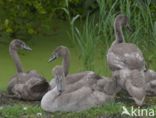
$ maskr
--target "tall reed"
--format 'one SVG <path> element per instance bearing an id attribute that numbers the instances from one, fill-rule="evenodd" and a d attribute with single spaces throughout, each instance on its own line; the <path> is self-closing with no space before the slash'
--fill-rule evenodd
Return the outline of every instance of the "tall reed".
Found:
<path id="1" fill-rule="evenodd" d="M 94 59 L 97 43 L 97 42 L 99 38 L 98 34 L 97 36 L 97 31 L 94 19 L 95 19 L 93 16 L 91 21 L 89 18 L 89 17 L 88 15 L 84 22 L 84 26 L 83 24 L 82 28 L 78 28 L 74 23 L 73 21 L 71 24 L 71 26 L 72 36 L 76 45 L 77 46 L 79 47 L 81 54 L 82 59 L 84 64 L 85 69 L 94 70 Z M 79 16 L 75 16 L 77 17 L 74 17 L 72 21 L 76 19 Z"/>

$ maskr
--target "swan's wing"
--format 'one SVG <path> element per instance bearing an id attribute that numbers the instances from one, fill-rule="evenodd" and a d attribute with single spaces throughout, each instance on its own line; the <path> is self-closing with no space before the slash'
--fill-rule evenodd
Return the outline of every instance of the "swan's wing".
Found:
<path id="1" fill-rule="evenodd" d="M 76 81 L 69 84 L 69 82 L 67 85 L 65 93 L 66 92 L 72 92 L 78 90 L 78 89 L 83 87 L 86 86 L 92 88 L 90 89 L 94 89 L 94 86 L 97 82 L 99 78 L 98 77 L 94 72 L 89 72 L 89 73 L 85 75 L 81 78 L 80 78 Z M 73 79 L 72 77 L 71 79 Z"/>
<path id="2" fill-rule="evenodd" d="M 48 91 L 49 87 L 49 83 L 45 80 L 31 80 L 27 82 L 27 86 L 28 84 L 30 89 L 32 92 L 40 93 L 38 92 L 44 92 Z"/>
<path id="3" fill-rule="evenodd" d="M 43 95 L 48 91 L 49 87 L 49 83 L 47 82 L 45 78 L 39 76 L 36 72 L 33 71 L 29 73 L 19 73 L 18 75 L 14 76 L 14 77 L 9 84 L 8 88 L 8 92 L 13 94 L 18 95 L 18 94 L 20 95 L 22 99 L 27 100 L 40 100 Z"/>
<path id="4" fill-rule="evenodd" d="M 136 104 L 141 105 L 142 105 L 146 94 L 144 88 L 139 88 L 133 85 L 132 84 L 130 80 L 127 80 L 125 84 L 126 89 L 130 95 L 131 95 L 134 100 L 135 100 Z"/>
<path id="5" fill-rule="evenodd" d="M 151 87 L 152 88 L 156 88 L 156 80 L 152 80 L 154 81 L 150 81 L 149 84 Z"/>
<path id="6" fill-rule="evenodd" d="M 113 52 L 109 52 L 107 55 L 107 62 L 111 70 L 113 71 L 121 69 L 125 67 L 125 65 L 122 59 L 123 58 L 121 58 L 116 54 Z"/>
<path id="7" fill-rule="evenodd" d="M 12 95 L 13 94 L 12 90 L 16 83 L 17 83 L 17 79 L 16 75 L 10 78 L 12 79 L 9 81 L 7 89 L 8 93 Z"/>
<path id="8" fill-rule="evenodd" d="M 20 84 L 24 83 L 29 79 L 26 73 L 19 73 L 17 74 L 10 78 L 12 79 L 9 81 L 8 88 L 7 89 L 9 94 L 13 94 L 12 90 L 13 88 L 16 84 Z"/>
<path id="9" fill-rule="evenodd" d="M 67 75 L 66 79 L 66 83 L 69 84 L 70 84 L 74 83 L 78 81 L 88 74 L 88 71 L 84 71 L 86 72 L 82 72 L 73 74 Z"/>
<path id="10" fill-rule="evenodd" d="M 41 92 L 45 93 L 49 90 L 49 86 L 48 82 L 42 82 L 39 84 L 37 84 L 31 87 L 32 92 L 39 93 L 43 93 Z"/>
<path id="11" fill-rule="evenodd" d="M 132 70 L 130 76 L 131 81 L 132 85 L 137 87 L 140 88 L 145 88 L 146 85 L 144 73 L 143 71 L 136 70 Z"/>
<path id="12" fill-rule="evenodd" d="M 110 78 L 108 79 L 109 78 L 106 79 L 107 81 L 103 81 L 106 83 L 103 83 L 103 87 L 104 91 L 103 89 L 104 93 L 106 93 L 108 95 L 114 95 L 120 91 L 121 89 L 121 88 L 117 83 L 117 79 L 115 78 Z M 101 84 L 102 82 L 102 80 L 105 80 L 103 79 L 101 80 L 100 80 L 99 79 L 98 84 L 99 82 L 100 81 Z M 100 85 L 96 85 L 98 86 Z"/>
<path id="13" fill-rule="evenodd" d="M 146 88 L 146 94 L 150 96 L 155 96 L 156 94 L 156 80 L 155 80 L 148 82 Z"/>
<path id="14" fill-rule="evenodd" d="M 68 93 L 64 94 L 62 94 L 59 96 L 58 97 L 55 101 L 56 102 L 51 105 L 55 105 L 53 104 L 57 103 L 58 107 L 57 108 L 58 111 L 79 111 L 89 107 L 92 104 L 88 104 L 91 102 L 86 99 L 91 95 L 92 91 L 89 87 L 81 87 L 83 88 L 79 88 L 78 90 Z M 93 101 L 92 102 L 93 104 Z"/>
<path id="15" fill-rule="evenodd" d="M 131 97 L 132 95 L 132 97 L 138 105 L 142 105 L 144 99 L 146 94 L 145 93 L 145 87 L 146 89 L 145 82 L 144 74 L 143 72 L 138 70 L 122 69 L 122 70 L 114 72 L 113 74 L 115 74 L 119 77 L 117 77 L 118 82 L 117 80 L 118 85 L 119 85 L 123 88 L 127 90 L 130 95 Z"/>
<path id="16" fill-rule="evenodd" d="M 96 74 L 95 72 L 91 71 L 84 71 L 86 72 L 81 72 L 73 74 L 68 75 L 66 78 L 66 84 L 71 84 L 76 82 L 82 79 L 88 78 L 97 79 L 97 80 L 101 78 L 101 77 Z"/>
<path id="17" fill-rule="evenodd" d="M 27 75 L 29 79 L 26 81 L 26 83 L 29 88 L 32 92 L 37 92 L 35 93 L 43 92 L 47 91 L 49 88 L 49 84 L 46 79 L 39 74 L 36 72 L 38 71 L 32 70 L 28 72 Z"/>
<path id="18" fill-rule="evenodd" d="M 145 68 L 145 64 L 143 55 L 141 51 L 133 44 L 127 43 L 120 43 L 122 44 L 115 45 L 108 51 L 107 58 L 108 63 L 111 69 L 121 69 L 125 68 L 134 69 L 138 69 L 143 70 Z"/>
<path id="19" fill-rule="evenodd" d="M 156 80 L 156 72 L 152 70 L 146 70 L 148 71 L 144 72 L 146 80 L 146 82 L 149 82 L 153 80 Z"/>

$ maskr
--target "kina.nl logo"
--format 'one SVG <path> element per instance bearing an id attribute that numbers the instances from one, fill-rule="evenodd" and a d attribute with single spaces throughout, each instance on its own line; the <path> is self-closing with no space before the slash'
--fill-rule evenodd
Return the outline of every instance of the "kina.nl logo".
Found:
<path id="1" fill-rule="evenodd" d="M 151 108 L 147 109 L 143 108 L 145 109 L 141 109 L 140 107 L 136 108 L 135 109 L 132 105 L 130 109 L 128 109 L 124 106 L 122 107 L 122 111 L 121 115 L 135 116 L 146 116 L 151 117 L 155 116 L 155 112 L 154 109 Z"/>

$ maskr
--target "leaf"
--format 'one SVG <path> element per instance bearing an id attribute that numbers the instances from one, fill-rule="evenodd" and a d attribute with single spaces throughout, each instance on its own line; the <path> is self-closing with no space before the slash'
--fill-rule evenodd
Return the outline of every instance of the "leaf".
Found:
<path id="1" fill-rule="evenodd" d="M 73 25 L 76 20 L 80 17 L 80 15 L 76 15 L 75 18 L 74 16 L 71 22 L 71 25 Z"/>
<path id="2" fill-rule="evenodd" d="M 5 27 L 8 27 L 9 23 L 9 20 L 7 19 L 5 19 L 4 24 Z"/>
<path id="3" fill-rule="evenodd" d="M 68 10 L 69 9 L 64 8 L 60 8 L 69 16 L 70 16 L 70 14 Z"/>

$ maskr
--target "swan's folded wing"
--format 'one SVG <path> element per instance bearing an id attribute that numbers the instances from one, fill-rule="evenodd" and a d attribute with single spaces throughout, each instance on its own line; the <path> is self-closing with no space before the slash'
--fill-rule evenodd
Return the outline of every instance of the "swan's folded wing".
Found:
<path id="1" fill-rule="evenodd" d="M 47 82 L 42 82 L 40 83 L 35 85 L 31 87 L 31 90 L 34 92 L 45 92 L 49 90 L 49 83 Z"/>
<path id="2" fill-rule="evenodd" d="M 146 96 L 145 89 L 141 87 L 139 87 L 132 85 L 131 81 L 129 80 L 127 80 L 125 84 L 126 88 L 126 89 L 130 95 L 131 95 L 134 100 L 135 100 L 136 104 L 141 105 L 142 105 L 145 97 Z"/>

